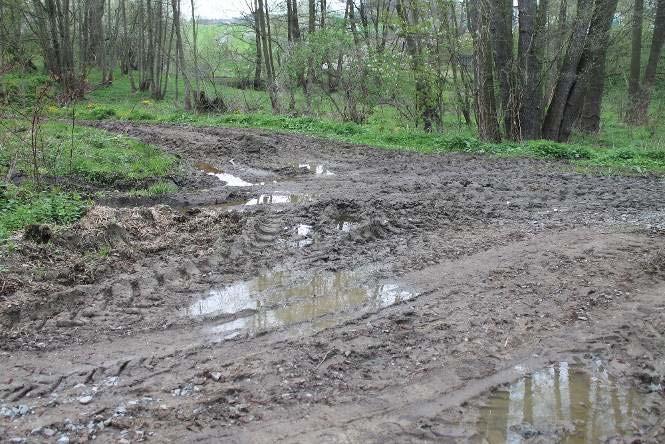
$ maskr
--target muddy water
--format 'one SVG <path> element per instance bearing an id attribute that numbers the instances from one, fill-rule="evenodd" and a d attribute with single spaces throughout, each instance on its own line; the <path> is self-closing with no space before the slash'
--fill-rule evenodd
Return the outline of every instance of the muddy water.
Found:
<path id="1" fill-rule="evenodd" d="M 381 284 L 369 286 L 365 283 L 367 275 L 363 273 L 345 271 L 335 272 L 322 272 L 311 274 L 294 273 L 285 271 L 265 273 L 251 280 L 236 283 L 223 288 L 210 290 L 208 295 L 192 304 L 188 310 L 188 315 L 195 318 L 216 316 L 234 318 L 229 321 L 207 329 L 207 333 L 214 340 L 222 340 L 244 332 L 251 333 L 297 324 L 308 323 L 311 328 L 320 329 L 340 322 L 337 314 L 352 309 L 376 310 L 412 298 L 414 293 L 406 290 L 395 284 Z"/>
<path id="2" fill-rule="evenodd" d="M 312 201 L 312 197 L 310 195 L 302 194 L 274 193 L 276 194 L 262 194 L 246 202 L 245 206 L 246 205 L 250 206 L 257 205 L 280 204 L 295 204 Z"/>
<path id="3" fill-rule="evenodd" d="M 195 167 L 209 175 L 215 176 L 221 181 L 225 182 L 227 186 L 242 187 L 246 187 L 251 186 L 254 184 L 245 181 L 239 177 L 226 173 L 210 164 L 202 162 L 195 164 Z"/>
<path id="4" fill-rule="evenodd" d="M 330 176 L 334 175 L 334 173 L 327 169 L 326 169 L 324 165 L 320 164 L 314 166 L 314 171 L 316 175 L 323 175 Z M 302 164 L 298 164 L 298 168 L 304 168 L 310 171 L 312 170 L 312 165 L 309 163 L 300 163 Z"/>
<path id="5" fill-rule="evenodd" d="M 543 369 L 522 378 L 508 387 L 497 391 L 490 396 L 485 407 L 481 409 L 478 431 L 484 441 L 491 444 L 508 443 L 536 442 L 589 443 L 604 442 L 609 438 L 631 434 L 631 425 L 637 418 L 643 404 L 643 395 L 631 387 L 620 383 L 609 375 L 599 363 L 588 369 L 562 362 L 554 366 Z"/>

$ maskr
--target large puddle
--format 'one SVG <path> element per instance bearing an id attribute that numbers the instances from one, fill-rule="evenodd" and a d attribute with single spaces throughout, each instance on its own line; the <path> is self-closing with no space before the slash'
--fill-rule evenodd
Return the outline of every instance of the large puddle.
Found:
<path id="1" fill-rule="evenodd" d="M 246 187 L 251 186 L 254 184 L 245 181 L 239 177 L 226 173 L 210 164 L 201 162 L 195 165 L 198 169 L 204 172 L 209 175 L 215 176 L 221 181 L 225 182 L 227 186 L 242 187 Z"/>
<path id="2" fill-rule="evenodd" d="M 477 428 L 484 441 L 493 444 L 534 442 L 554 442 L 575 444 L 605 442 L 611 438 L 631 434 L 631 423 L 639 414 L 644 403 L 644 396 L 629 385 L 621 384 L 609 375 L 602 365 L 597 363 L 590 369 L 562 362 L 557 365 L 540 370 L 490 395 L 486 406 L 481 409 L 481 415 Z"/>
<path id="3" fill-rule="evenodd" d="M 366 285 L 366 274 L 346 271 L 305 274 L 284 271 L 282 272 L 268 272 L 248 281 L 238 282 L 222 288 L 210 290 L 206 296 L 192 304 L 187 311 L 188 316 L 195 318 L 204 317 L 213 317 L 228 318 L 228 321 L 207 329 L 207 333 L 215 340 L 223 340 L 245 332 L 251 334 L 261 331 L 297 324 L 307 323 L 311 329 L 317 330 L 340 322 L 339 314 L 346 311 L 375 310 L 412 298 L 415 294 L 393 283 Z"/>

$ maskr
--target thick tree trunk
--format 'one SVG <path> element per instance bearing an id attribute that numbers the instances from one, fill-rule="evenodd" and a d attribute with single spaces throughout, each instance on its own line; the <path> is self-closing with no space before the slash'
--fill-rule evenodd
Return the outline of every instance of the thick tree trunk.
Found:
<path id="1" fill-rule="evenodd" d="M 578 9 L 577 14 L 573 28 L 573 32 L 569 43 L 552 97 L 545 117 L 542 129 L 542 137 L 551 140 L 559 140 L 561 131 L 562 124 L 572 91 L 578 79 L 578 67 L 585 45 L 586 38 L 592 13 L 592 0 L 578 0 Z"/>
<path id="2" fill-rule="evenodd" d="M 569 138 L 573 128 L 580 115 L 584 101 L 588 91 L 594 69 L 604 63 L 608 42 L 608 34 L 617 5 L 618 0 L 598 0 L 593 9 L 592 19 L 588 28 L 588 32 L 584 39 L 583 49 L 569 84 L 568 94 L 561 110 L 561 114 L 556 131 L 556 137 L 546 137 L 552 140 L 566 142 Z M 602 101 L 602 96 L 596 99 Z M 600 108 L 600 102 L 596 105 Z"/>

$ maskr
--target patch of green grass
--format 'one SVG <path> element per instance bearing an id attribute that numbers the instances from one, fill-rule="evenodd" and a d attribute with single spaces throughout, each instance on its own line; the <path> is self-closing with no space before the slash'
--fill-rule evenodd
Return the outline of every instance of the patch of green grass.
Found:
<path id="1" fill-rule="evenodd" d="M 58 122 L 47 122 L 40 129 L 37 147 L 40 170 L 40 174 L 58 177 L 74 176 L 83 180 L 103 184 L 112 184 L 119 180 L 134 180 L 166 176 L 174 170 L 177 164 L 176 158 L 156 148 L 129 137 L 114 134 L 98 129 L 75 126 L 73 130 L 69 124 Z M 18 133 L 13 137 L 6 138 L 7 152 L 18 152 L 17 170 L 29 176 L 33 171 L 29 146 L 30 131 Z M 5 165 L 9 160 L 0 158 Z"/>
<path id="2" fill-rule="evenodd" d="M 178 187 L 172 182 L 168 181 L 161 181 L 152 185 L 145 189 L 133 190 L 129 195 L 140 197 L 148 197 L 159 196 L 174 193 L 178 191 Z"/>
<path id="3" fill-rule="evenodd" d="M 5 241 L 12 232 L 22 229 L 31 224 L 70 224 L 79 219 L 87 209 L 90 203 L 82 199 L 79 194 L 63 192 L 56 189 L 39 192 L 34 190 L 27 186 L 18 187 L 11 185 L 0 186 L 0 242 Z"/>

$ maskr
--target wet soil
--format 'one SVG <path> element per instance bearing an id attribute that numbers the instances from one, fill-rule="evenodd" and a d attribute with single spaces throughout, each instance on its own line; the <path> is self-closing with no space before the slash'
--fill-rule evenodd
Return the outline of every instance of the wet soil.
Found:
<path id="1" fill-rule="evenodd" d="M 140 442 L 556 442 L 663 442 L 665 438 L 665 217 L 663 177 L 582 176 L 563 163 L 462 155 L 421 155 L 259 131 L 103 122 L 94 125 L 156 144 L 182 158 L 188 176 L 178 194 L 150 201 L 117 198 L 100 202 L 75 226 L 54 230 L 46 246 L 21 240 L 0 262 L 0 441 L 33 442 Z M 601 398 L 623 419 L 603 428 L 593 421 Z"/>

